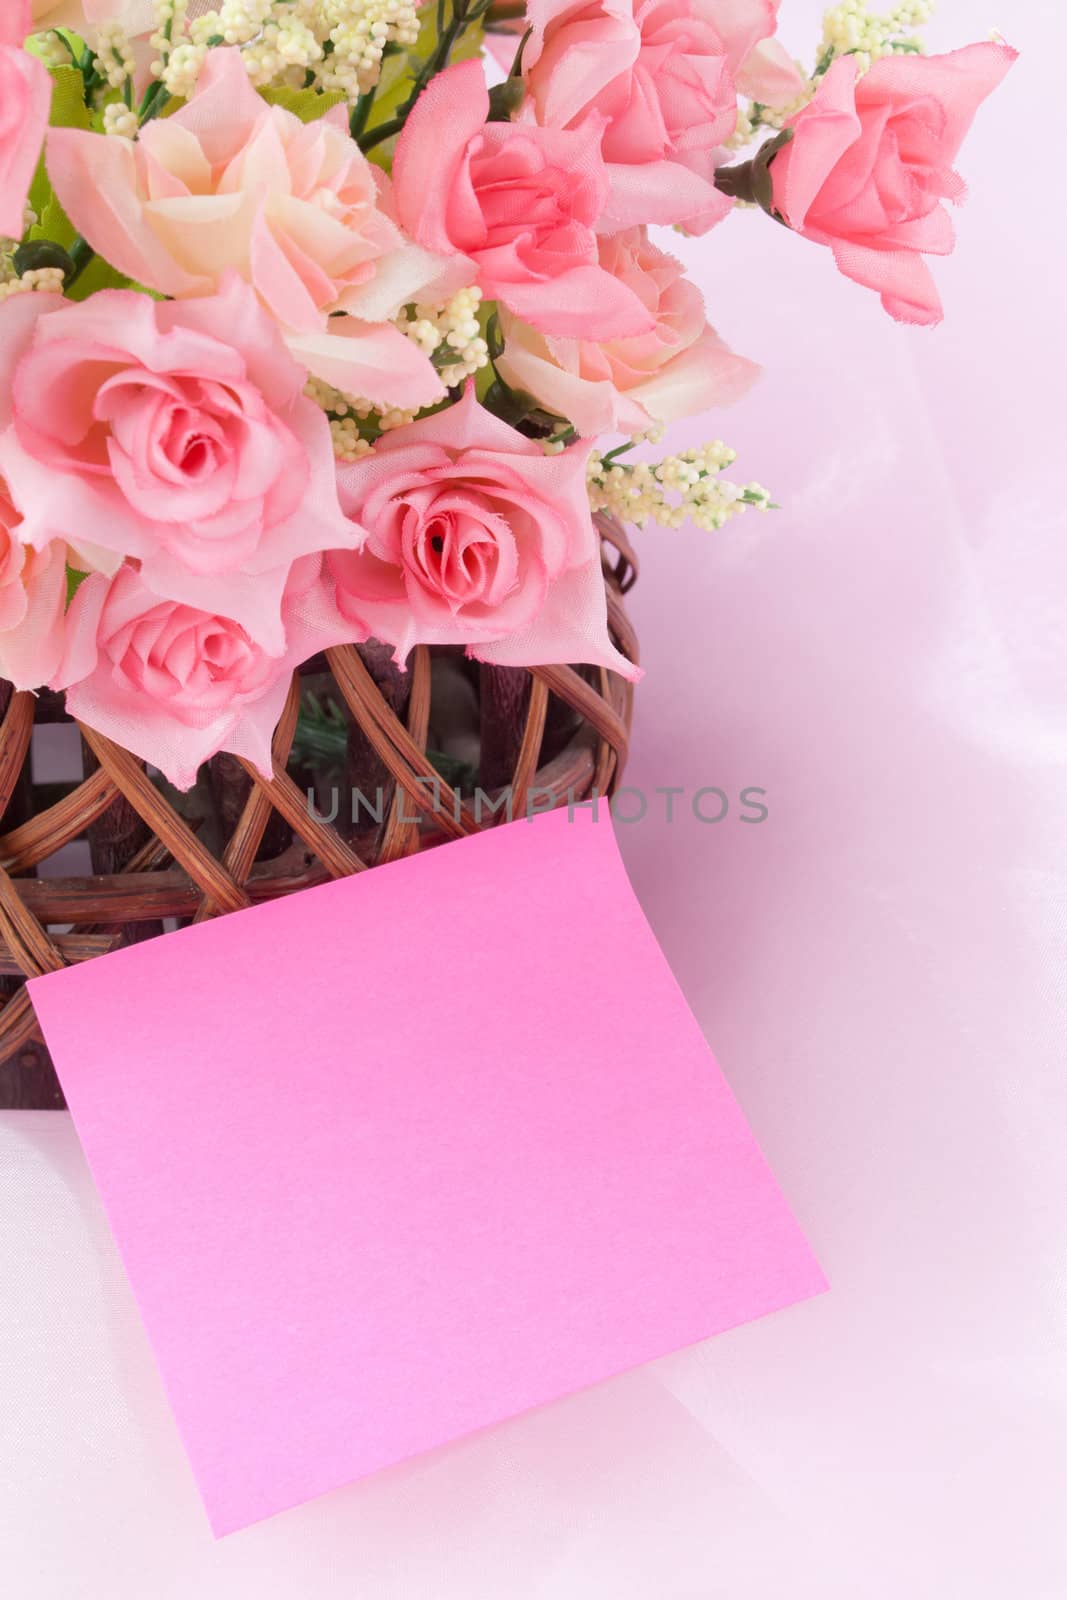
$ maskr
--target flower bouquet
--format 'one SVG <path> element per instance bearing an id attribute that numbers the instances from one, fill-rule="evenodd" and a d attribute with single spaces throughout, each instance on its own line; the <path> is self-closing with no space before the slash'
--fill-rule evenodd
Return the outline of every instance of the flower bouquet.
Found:
<path id="1" fill-rule="evenodd" d="M 735 401 L 758 374 L 709 324 L 701 292 L 670 253 L 665 228 L 705 235 L 737 211 L 760 213 L 820 246 L 903 323 L 934 324 L 942 313 L 926 257 L 951 251 L 956 156 L 974 114 L 1014 59 L 999 38 L 929 57 L 916 34 L 928 0 L 905 0 L 884 17 L 851 0 L 830 10 L 812 62 L 797 64 L 776 38 L 778 0 L 119 0 L 85 0 L 84 7 L 5 0 L 0 20 L 0 859 L 0 1057 L 34 1067 L 36 1026 L 20 980 L 154 933 L 366 867 L 514 814 L 612 793 L 625 755 L 638 648 L 621 599 L 636 571 L 626 524 L 716 528 L 772 504 L 765 489 L 728 476 L 735 456 L 720 439 L 676 455 L 656 450 L 669 424 Z M 28 757 L 35 723 L 67 719 L 81 729 L 83 776 L 57 793 L 35 791 Z M 35 876 L 35 869 L 78 839 L 89 841 L 93 876 Z"/>

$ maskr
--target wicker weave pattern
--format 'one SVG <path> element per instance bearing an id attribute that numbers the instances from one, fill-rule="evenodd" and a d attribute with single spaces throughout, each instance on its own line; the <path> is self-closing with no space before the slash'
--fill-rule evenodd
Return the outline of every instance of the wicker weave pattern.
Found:
<path id="1" fill-rule="evenodd" d="M 294 677 L 273 744 L 273 775 L 269 780 L 242 761 L 251 783 L 234 826 L 215 855 L 151 780 L 140 760 L 84 725 L 81 735 L 97 764 L 72 793 L 0 835 L 0 973 L 7 996 L 0 1010 L 0 1104 L 60 1103 L 55 1086 L 19 1095 L 18 1073 L 49 1077 L 49 1066 L 22 980 L 106 953 L 166 917 L 195 922 L 397 859 L 441 838 L 464 836 L 499 819 L 491 812 L 481 818 L 442 780 L 426 754 L 431 708 L 431 653 L 423 646 L 413 653 L 405 715 L 397 716 L 356 647 L 328 651 L 327 662 L 337 690 L 394 788 L 385 820 L 369 834 L 328 823 L 316 814 L 288 770 L 300 706 L 299 677 Z M 602 669 L 586 677 L 566 665 L 531 670 L 511 777 L 513 813 L 520 816 L 535 785 L 538 807 L 613 792 L 626 759 L 633 687 Z M 143 841 L 118 872 L 85 878 L 35 877 L 34 869 L 117 810 L 132 814 Z M 33 695 L 10 694 L 0 730 L 0 819 L 25 773 L 38 703 Z M 637 574 L 622 528 L 605 520 L 602 525 L 611 630 L 621 651 L 636 661 L 638 648 L 621 599 Z M 572 709 L 576 730 L 560 753 L 538 766 L 552 702 Z M 268 837 L 289 840 L 279 852 L 263 848 Z"/>

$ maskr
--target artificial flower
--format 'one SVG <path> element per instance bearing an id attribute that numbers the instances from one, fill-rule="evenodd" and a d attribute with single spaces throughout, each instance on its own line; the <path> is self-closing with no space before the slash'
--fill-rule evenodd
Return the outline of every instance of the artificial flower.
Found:
<path id="1" fill-rule="evenodd" d="M 203 762 L 223 750 L 250 760 L 267 778 L 272 775 L 271 742 L 295 668 L 322 647 L 338 641 L 333 633 L 320 633 L 314 619 L 320 560 L 316 557 L 297 563 L 290 575 L 283 603 L 284 634 L 274 649 L 267 649 L 232 618 L 161 597 L 147 586 L 141 573 L 126 563 L 114 575 L 92 574 L 81 583 L 68 612 L 64 656 L 51 686 L 65 690 L 69 714 L 153 764 L 180 790 L 191 787 Z"/>
<path id="2" fill-rule="evenodd" d="M 226 272 L 236 272 L 254 288 L 262 304 L 286 330 L 292 347 L 309 368 L 331 383 L 343 368 L 343 388 L 384 405 L 418 408 L 436 402 L 445 392 L 429 360 L 388 321 L 405 303 L 424 296 L 442 272 L 442 263 L 404 238 L 381 199 L 387 181 L 351 140 L 343 107 L 307 124 L 282 107 L 268 105 L 251 86 L 239 50 L 219 48 L 208 53 L 193 100 L 172 116 L 149 121 L 135 142 L 68 128 L 52 130 L 48 142 L 48 173 L 64 208 L 89 243 L 132 280 L 181 299 L 211 294 Z"/>
<path id="3" fill-rule="evenodd" d="M 50 295 L 22 295 L 0 305 L 0 427 L 0 468 L 23 515 L 21 540 L 39 550 L 56 540 L 69 542 L 83 566 L 114 571 L 126 556 L 141 562 L 145 581 L 158 595 L 234 618 L 268 649 L 278 649 L 282 633 L 280 602 L 289 569 L 298 558 L 341 543 L 359 544 L 362 534 L 338 507 L 329 425 L 321 410 L 303 395 L 305 375 L 247 285 L 232 275 L 217 294 L 185 302 L 157 302 L 135 291 L 104 291 L 77 305 Z"/>
<path id="4" fill-rule="evenodd" d="M 929 325 L 941 321 L 944 311 L 925 254 L 948 255 L 955 247 L 955 231 L 943 200 L 961 201 L 966 186 L 952 167 L 979 105 L 1005 77 L 1017 54 L 1003 43 L 985 42 L 941 56 L 885 55 L 860 77 L 853 57 L 839 57 L 829 68 L 812 103 L 788 123 L 793 138 L 771 161 L 774 205 L 788 225 L 808 239 L 831 247 L 837 267 L 848 277 L 879 292 L 885 309 L 899 321 Z"/>
<path id="5" fill-rule="evenodd" d="M 569 420 L 584 438 L 618 431 L 632 434 L 737 400 L 749 389 L 760 371 L 755 364 L 733 353 L 707 321 L 702 294 L 686 276 L 681 263 L 652 244 L 643 228 L 600 239 L 600 265 L 639 296 L 654 320 L 651 332 L 629 338 L 600 342 L 581 338 L 566 339 L 544 335 L 504 312 L 500 315 L 505 347 L 496 364 L 501 377 L 514 389 L 531 394 L 547 411 Z"/>
<path id="6" fill-rule="evenodd" d="M 611 178 L 611 196 L 604 225 L 613 229 L 646 223 L 684 224 L 692 232 L 704 232 L 726 215 L 733 203 L 715 188 L 714 175 L 721 148 L 734 132 L 737 119 L 737 79 L 759 43 L 774 34 L 778 0 L 530 0 L 526 17 L 532 32 L 523 59 L 532 113 L 543 127 L 576 128 L 592 120 L 604 123 L 603 150 Z"/>
<path id="7" fill-rule="evenodd" d="M 607 339 L 647 331 L 652 322 L 637 296 L 599 264 L 596 230 L 608 197 L 607 175 L 600 151 L 601 126 L 594 118 L 575 131 L 487 120 L 490 102 L 481 61 L 459 63 L 432 80 L 419 98 L 400 139 L 393 168 L 396 207 L 402 226 L 428 250 L 464 259 L 482 291 L 543 332 Z"/>
<path id="8" fill-rule="evenodd" d="M 558 455 L 545 455 L 540 446 L 483 409 L 470 385 L 460 403 L 383 438 L 372 455 L 339 471 L 340 500 L 348 513 L 371 532 L 359 554 L 341 551 L 327 556 L 340 614 L 359 630 L 393 644 L 401 661 L 417 643 L 460 644 L 481 660 L 510 666 L 581 661 L 608 666 L 632 678 L 637 673 L 610 642 L 598 535 L 585 491 L 589 446 L 576 445 Z"/>

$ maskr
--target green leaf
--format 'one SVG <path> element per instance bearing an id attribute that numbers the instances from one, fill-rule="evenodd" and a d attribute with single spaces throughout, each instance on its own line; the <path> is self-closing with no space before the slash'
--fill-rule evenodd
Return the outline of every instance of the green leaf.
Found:
<path id="1" fill-rule="evenodd" d="M 279 106 L 295 115 L 305 124 L 321 119 L 336 105 L 345 103 L 345 95 L 340 91 L 322 92 L 312 88 L 296 89 L 285 87 L 269 87 L 259 91 L 261 96 L 268 104 Z"/>
<path id="2" fill-rule="evenodd" d="M 348 745 L 348 723 L 340 704 L 330 695 L 319 696 L 307 689 L 302 697 L 300 711 L 292 747 L 292 759 L 298 764 L 321 776 L 339 775 L 343 771 Z"/>
<path id="3" fill-rule="evenodd" d="M 51 125 L 57 127 L 72 127 L 87 130 L 91 127 L 91 114 L 85 103 L 83 78 L 81 72 L 73 66 L 62 66 L 51 70 L 50 75 L 53 80 L 53 91 L 50 118 Z"/>
<path id="4" fill-rule="evenodd" d="M 433 748 L 427 750 L 427 759 L 444 781 L 462 793 L 473 793 L 477 786 L 479 779 L 478 769 L 470 762 Z"/>
<path id="5" fill-rule="evenodd" d="M 43 209 L 38 211 L 40 221 L 30 230 L 29 239 L 34 240 L 51 240 L 69 251 L 78 233 L 49 186 Z"/>
<path id="6" fill-rule="evenodd" d="M 139 287 L 98 255 L 67 290 L 67 298 L 73 301 L 84 301 L 91 295 L 103 289 L 135 289 Z"/>
<path id="7" fill-rule="evenodd" d="M 68 566 L 66 570 L 67 588 L 67 606 L 69 606 L 80 586 L 90 574 L 82 572 Z"/>
<path id="8" fill-rule="evenodd" d="M 80 71 L 71 66 L 63 66 L 49 71 L 54 84 L 50 113 L 50 125 L 60 127 L 73 127 L 88 131 L 92 125 L 91 113 L 85 105 L 83 80 Z M 39 218 L 43 219 L 56 202 L 42 156 L 37 167 L 29 195 L 29 202 Z M 32 230 L 30 238 L 50 237 L 66 247 L 74 235 L 67 223 L 68 233 Z"/>

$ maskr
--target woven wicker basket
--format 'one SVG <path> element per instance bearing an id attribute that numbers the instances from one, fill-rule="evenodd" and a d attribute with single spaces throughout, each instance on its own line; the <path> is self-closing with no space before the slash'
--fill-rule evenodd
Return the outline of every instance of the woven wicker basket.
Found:
<path id="1" fill-rule="evenodd" d="M 35 724 L 67 720 L 60 697 L 17 693 L 0 683 L 0 1107 L 63 1106 L 62 1098 L 23 981 L 168 930 L 388 862 L 449 837 L 460 837 L 501 820 L 506 811 L 475 807 L 441 777 L 426 751 L 434 704 L 433 650 L 417 648 L 406 674 L 393 667 L 387 650 L 373 645 L 334 649 L 295 676 L 274 740 L 274 773 L 270 781 L 233 756 L 215 757 L 198 787 L 202 814 L 166 792 L 133 755 L 82 725 L 83 780 L 54 800 L 32 781 L 31 742 Z M 455 652 L 455 670 L 472 675 L 480 716 L 479 784 L 492 798 L 510 785 L 512 814 L 523 815 L 535 789 L 537 809 L 614 792 L 626 758 L 633 686 L 605 670 L 555 666 L 520 669 L 467 666 Z M 346 784 L 385 795 L 380 822 L 341 806 L 334 824 L 308 800 L 308 768 L 294 768 L 293 747 L 301 704 L 301 682 L 327 683 L 347 720 Z M 638 647 L 621 599 L 637 576 L 633 554 L 619 524 L 600 519 L 611 633 L 621 651 L 636 662 Z M 93 875 L 50 876 L 48 860 L 79 839 L 89 844 Z"/>

